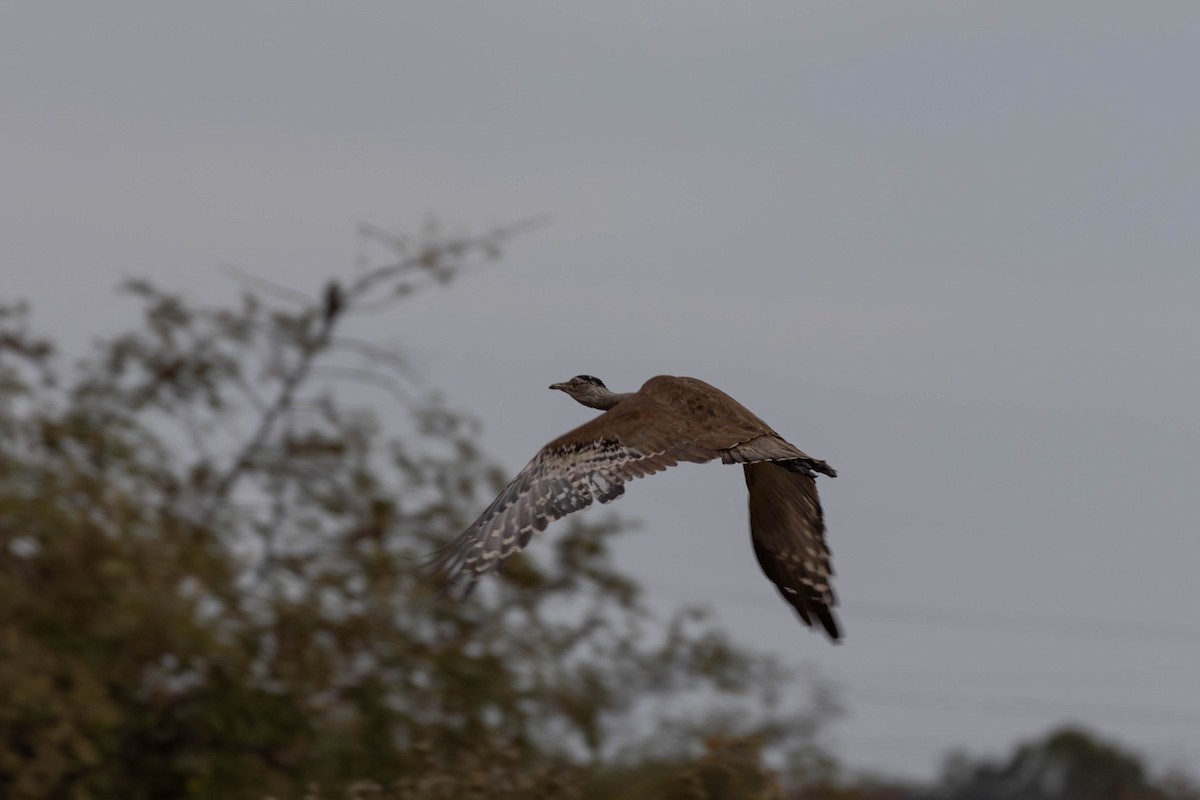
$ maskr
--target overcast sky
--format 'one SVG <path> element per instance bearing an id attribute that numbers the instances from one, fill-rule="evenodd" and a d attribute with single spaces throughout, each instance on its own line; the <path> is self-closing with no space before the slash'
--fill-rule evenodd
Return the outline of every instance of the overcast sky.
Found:
<path id="1" fill-rule="evenodd" d="M 615 509 L 644 523 L 620 545 L 619 562 L 647 583 L 655 608 L 706 601 L 743 641 L 816 668 L 839 686 L 850 713 L 830 733 L 850 765 L 928 775 L 948 746 L 994 753 L 1065 720 L 1083 721 L 1165 763 L 1200 764 L 1200 512 L 1200 264 L 1200 6 L 1192 2 L 606 2 L 10 4 L 0 9 L 0 295 L 31 299 L 41 324 L 75 345 L 126 324 L 131 305 L 111 294 L 121 277 L 146 274 L 215 301 L 237 290 L 218 267 L 225 261 L 303 289 L 351 265 L 358 222 L 414 232 L 431 216 L 465 231 L 549 212 L 553 221 L 447 292 L 431 292 L 364 327 L 368 336 L 409 347 L 430 385 L 484 420 L 487 450 L 515 471 L 545 442 L 591 414 L 545 386 L 587 372 L 624 391 L 659 373 L 694 375 L 726 389 L 804 450 L 837 466 L 840 478 L 821 481 L 847 639 L 839 648 L 800 628 L 753 562 L 740 469 L 689 465 L 634 485 Z"/>

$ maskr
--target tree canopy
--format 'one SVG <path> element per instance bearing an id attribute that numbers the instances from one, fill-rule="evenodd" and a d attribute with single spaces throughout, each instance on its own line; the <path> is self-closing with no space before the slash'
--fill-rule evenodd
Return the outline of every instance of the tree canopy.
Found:
<path id="1" fill-rule="evenodd" d="M 1120 745 L 1105 740 L 1082 727 L 1067 725 L 1036 739 L 1018 744 L 1007 758 L 1002 760 L 976 759 L 960 753 L 948 757 L 937 791 L 917 796 L 950 800 L 1002 800 L 1007 797 L 1028 800 L 1162 800 L 1196 797 L 1195 788 L 1182 776 L 1153 776 L 1140 756 Z"/>

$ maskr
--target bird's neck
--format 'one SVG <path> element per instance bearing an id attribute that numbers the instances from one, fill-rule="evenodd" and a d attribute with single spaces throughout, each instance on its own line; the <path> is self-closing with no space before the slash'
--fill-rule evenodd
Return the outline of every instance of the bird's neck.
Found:
<path id="1" fill-rule="evenodd" d="M 600 410 L 609 410 L 623 400 L 631 396 L 632 393 L 618 393 L 612 392 L 606 389 L 596 389 L 598 390 L 585 397 L 576 397 L 577 401 L 586 406 Z"/>

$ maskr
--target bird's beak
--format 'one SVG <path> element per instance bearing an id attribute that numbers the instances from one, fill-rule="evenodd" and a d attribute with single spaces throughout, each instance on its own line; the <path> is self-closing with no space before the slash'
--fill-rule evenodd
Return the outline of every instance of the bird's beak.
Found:
<path id="1" fill-rule="evenodd" d="M 554 383 L 556 384 L 551 384 L 548 388 L 552 390 L 557 390 L 566 391 L 567 387 L 567 383 Z"/>

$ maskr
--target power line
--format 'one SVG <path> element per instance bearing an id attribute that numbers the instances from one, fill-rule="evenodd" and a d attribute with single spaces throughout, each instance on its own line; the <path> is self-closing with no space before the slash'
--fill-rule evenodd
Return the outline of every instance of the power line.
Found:
<path id="1" fill-rule="evenodd" d="M 1067 615 L 1020 614 L 982 609 L 951 609 L 887 602 L 857 601 L 842 604 L 838 611 L 849 620 L 860 619 L 962 628 L 973 630 L 1002 630 L 1019 633 L 1165 644 L 1200 646 L 1200 625 Z M 769 594 L 749 591 L 740 587 L 710 587 L 709 593 L 740 604 L 762 606 L 770 599 Z"/>
<path id="2" fill-rule="evenodd" d="M 1163 643 L 1200 645 L 1200 626 L 1104 618 L 1055 615 L 1027 615 L 976 609 L 968 610 L 952 610 L 890 603 L 856 602 L 845 605 L 845 615 L 885 620 L 977 628 L 1004 629 L 1019 632 L 1041 633 L 1059 636 L 1069 636 Z"/>
<path id="3" fill-rule="evenodd" d="M 959 694 L 872 684 L 850 684 L 851 694 L 856 703 L 866 699 L 867 703 L 923 710 L 988 712 L 1008 716 L 1030 717 L 1063 716 L 1092 717 L 1103 716 L 1107 721 L 1158 725 L 1185 726 L 1194 729 L 1200 726 L 1200 709 L 1182 708 L 1150 708 L 1124 704 L 1075 703 L 1054 698 L 1012 695 L 997 695 Z"/>
<path id="4" fill-rule="evenodd" d="M 1176 683 L 1185 683 L 1189 690 L 1195 686 L 1197 673 L 1200 669 L 1200 665 L 1182 666 L 1166 671 L 1143 668 L 1121 668 L 1100 673 L 1094 671 L 1094 665 L 1089 665 L 1089 671 L 1070 670 L 1033 669 L 1015 671 L 988 669 L 951 670 L 939 669 L 937 665 L 888 666 L 877 669 L 861 669 L 858 665 L 847 663 L 841 667 L 843 675 L 852 681 L 855 673 L 868 680 L 902 678 L 914 678 L 920 681 L 937 681 L 940 688 L 949 682 L 984 682 L 993 690 L 998 683 L 1018 682 L 1025 686 L 1036 684 L 1068 685 L 1072 687 L 1102 685 L 1129 687 L 1131 684 L 1150 685 L 1161 687 Z"/>

